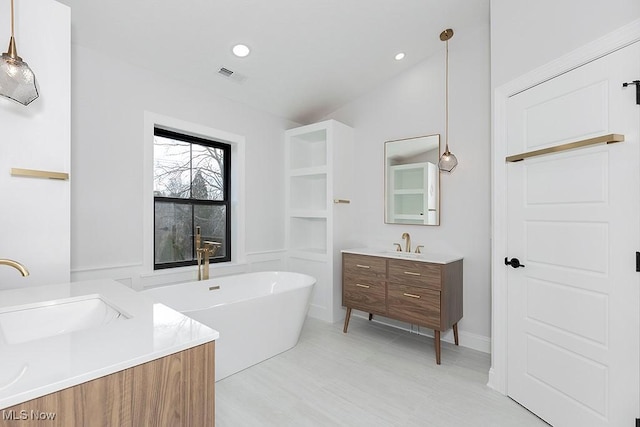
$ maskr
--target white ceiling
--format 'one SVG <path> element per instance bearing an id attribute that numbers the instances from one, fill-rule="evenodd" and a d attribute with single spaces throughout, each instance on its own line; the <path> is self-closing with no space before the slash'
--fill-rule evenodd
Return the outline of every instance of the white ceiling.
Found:
<path id="1" fill-rule="evenodd" d="M 448 27 L 456 31 L 489 22 L 489 0 L 113 0 L 96 2 L 84 0 L 58 0 L 72 8 L 72 42 L 81 46 L 99 51 L 225 97 L 303 124 L 317 120 L 433 54 L 445 50 L 438 34 Z M 253 50 L 247 58 L 236 58 L 231 52 L 232 45 L 243 42 Z M 221 66 L 247 77 L 242 84 L 217 74 Z M 403 61 L 394 61 L 394 55 L 401 51 L 407 54 Z"/>

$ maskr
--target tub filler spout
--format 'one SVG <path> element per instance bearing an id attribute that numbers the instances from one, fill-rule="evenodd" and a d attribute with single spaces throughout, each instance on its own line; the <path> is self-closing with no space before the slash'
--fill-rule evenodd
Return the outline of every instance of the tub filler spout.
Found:
<path id="1" fill-rule="evenodd" d="M 198 270 L 198 280 L 209 280 L 209 272 L 210 258 L 215 256 L 221 245 L 221 243 L 212 241 L 202 241 L 201 230 L 200 226 L 196 226 L 195 245 L 196 254 Z"/>

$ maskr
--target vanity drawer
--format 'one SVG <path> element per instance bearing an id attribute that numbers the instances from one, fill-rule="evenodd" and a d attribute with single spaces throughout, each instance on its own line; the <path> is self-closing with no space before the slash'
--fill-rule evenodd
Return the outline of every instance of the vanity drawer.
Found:
<path id="1" fill-rule="evenodd" d="M 383 281 L 370 280 L 352 277 L 346 275 L 343 284 L 343 306 L 357 309 L 373 313 L 384 314 L 386 309 L 386 283 Z"/>
<path id="2" fill-rule="evenodd" d="M 440 309 L 440 292 L 422 287 L 411 286 L 388 283 L 387 312 L 390 317 L 439 330 L 441 322 Z"/>
<path id="3" fill-rule="evenodd" d="M 353 273 L 365 277 L 376 278 L 383 280 L 386 278 L 387 262 L 385 258 L 354 254 L 344 253 L 343 256 L 343 272 Z"/>
<path id="4" fill-rule="evenodd" d="M 406 285 L 427 287 L 438 290 L 441 290 L 441 265 L 424 262 L 403 260 L 389 259 L 389 277 L 392 281 Z"/>

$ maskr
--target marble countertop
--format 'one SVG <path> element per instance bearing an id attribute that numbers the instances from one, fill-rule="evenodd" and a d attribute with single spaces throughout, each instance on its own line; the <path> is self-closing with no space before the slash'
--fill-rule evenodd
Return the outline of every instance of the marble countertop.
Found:
<path id="1" fill-rule="evenodd" d="M 0 291 L 0 315 L 12 307 L 93 295 L 99 295 L 101 299 L 128 317 L 100 326 L 22 342 L 7 343 L 8 333 L 0 328 L 0 410 L 23 402 L 57 391 L 215 340 L 220 336 L 218 332 L 113 280 L 95 280 L 65 284 L 22 288 Z"/>
<path id="2" fill-rule="evenodd" d="M 343 253 L 347 253 L 363 255 L 383 257 L 396 259 L 407 260 L 440 264 L 446 264 L 464 259 L 462 256 L 432 252 L 416 253 L 395 251 L 391 249 L 369 248 L 357 248 L 353 249 L 346 249 L 342 250 Z"/>

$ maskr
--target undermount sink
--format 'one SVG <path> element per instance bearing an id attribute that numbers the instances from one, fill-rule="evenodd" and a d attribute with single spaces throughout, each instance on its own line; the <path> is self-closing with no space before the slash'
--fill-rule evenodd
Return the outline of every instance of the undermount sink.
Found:
<path id="1" fill-rule="evenodd" d="M 446 264 L 461 260 L 464 258 L 462 256 L 451 254 L 432 251 L 422 252 L 420 253 L 399 251 L 387 247 L 383 248 L 377 247 L 369 248 L 365 248 L 343 249 L 342 252 L 369 256 L 373 256 L 419 262 L 423 262 L 435 264 Z"/>
<path id="2" fill-rule="evenodd" d="M 421 253 L 402 252 L 400 251 L 388 251 L 384 252 L 389 256 L 405 258 L 414 259 L 418 259 L 423 257 L 424 255 Z"/>
<path id="3" fill-rule="evenodd" d="M 16 344 L 77 331 L 89 329 L 109 324 L 115 321 L 126 320 L 128 316 L 105 301 L 97 294 L 79 297 L 48 301 L 27 305 L 8 307 L 0 311 L 0 330 L 6 344 Z"/>

